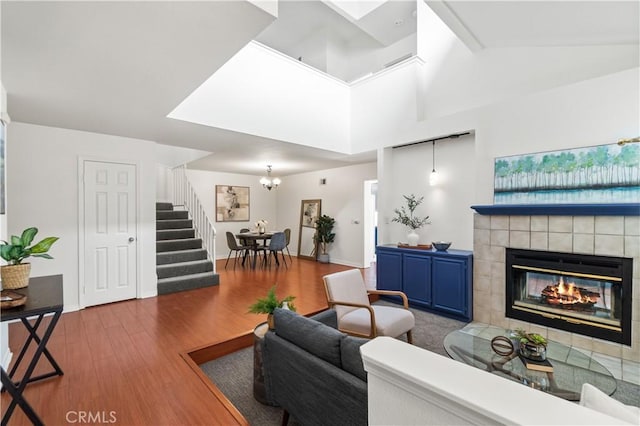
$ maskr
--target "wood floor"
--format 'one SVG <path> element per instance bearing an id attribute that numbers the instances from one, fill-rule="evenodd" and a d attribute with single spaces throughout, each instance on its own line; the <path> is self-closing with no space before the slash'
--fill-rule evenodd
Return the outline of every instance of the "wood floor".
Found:
<path id="1" fill-rule="evenodd" d="M 322 282 L 322 275 L 351 268 L 345 266 L 294 259 L 290 268 L 251 269 L 233 268 L 232 264 L 225 270 L 223 261 L 217 261 L 220 286 L 143 299 L 120 302 L 63 314 L 48 345 L 48 349 L 64 371 L 63 376 L 28 384 L 24 395 L 46 425 L 109 423 L 123 425 L 226 425 L 243 424 L 226 405 L 216 397 L 216 389 L 199 371 L 187 353 L 197 354 L 196 359 L 208 356 L 230 346 L 220 342 L 247 342 L 240 337 L 252 331 L 256 324 L 265 321 L 265 316 L 247 313 L 248 306 L 258 297 L 262 297 L 272 285 L 277 284 L 277 296 L 295 295 L 298 312 L 305 314 L 325 309 L 327 305 Z M 15 358 L 27 334 L 21 323 L 9 325 L 10 346 Z M 20 408 L 16 408 L 8 425 L 31 424 Z M 375 273 L 374 268 L 363 269 L 368 285 L 374 287 Z M 50 371 L 49 363 L 42 356 L 35 374 Z M 11 399 L 4 391 L 1 398 L 3 415 Z"/>

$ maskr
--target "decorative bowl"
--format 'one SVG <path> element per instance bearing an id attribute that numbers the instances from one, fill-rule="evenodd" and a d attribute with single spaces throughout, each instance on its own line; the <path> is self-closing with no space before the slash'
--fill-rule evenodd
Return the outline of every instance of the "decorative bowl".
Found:
<path id="1" fill-rule="evenodd" d="M 439 241 L 435 242 L 432 242 L 433 248 L 434 246 L 437 251 L 445 251 L 449 248 L 452 243 L 450 242 Z"/>

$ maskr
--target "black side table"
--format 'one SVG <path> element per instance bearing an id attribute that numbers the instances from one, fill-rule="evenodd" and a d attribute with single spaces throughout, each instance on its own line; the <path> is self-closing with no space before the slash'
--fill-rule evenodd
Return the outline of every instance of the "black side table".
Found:
<path id="1" fill-rule="evenodd" d="M 25 304 L 18 307 L 1 310 L 0 315 L 2 322 L 15 320 L 19 319 L 27 330 L 29 334 L 13 366 L 8 373 L 3 368 L 1 372 L 2 384 L 12 397 L 12 401 L 9 405 L 2 419 L 2 426 L 7 424 L 16 406 L 19 405 L 33 424 L 38 425 L 43 423 L 23 396 L 24 389 L 28 383 L 64 374 L 60 367 L 46 347 L 48 341 L 63 311 L 63 284 L 62 275 L 29 278 L 29 287 L 13 290 L 28 297 Z M 33 341 L 37 346 L 22 378 L 16 380 L 15 375 L 18 368 L 24 359 L 27 351 Z M 53 368 L 51 372 L 32 377 L 35 368 L 40 358 L 44 354 Z M 45 328 L 43 333 L 39 335 L 38 330 L 43 323 L 43 318 L 49 314 L 53 314 L 51 320 Z M 28 319 L 35 316 L 35 321 L 32 325 Z"/>

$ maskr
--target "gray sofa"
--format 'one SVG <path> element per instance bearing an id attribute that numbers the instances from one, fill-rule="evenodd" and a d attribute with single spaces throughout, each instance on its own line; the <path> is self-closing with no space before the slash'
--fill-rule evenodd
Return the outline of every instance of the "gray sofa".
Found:
<path id="1" fill-rule="evenodd" d="M 284 409 L 283 424 L 287 422 L 290 414 L 299 425 L 367 425 L 367 388 L 366 377 L 359 349 L 368 339 L 349 336 L 337 330 L 337 321 L 335 311 L 331 310 L 325 311 L 311 318 L 305 317 L 289 310 L 277 309 L 274 313 L 275 331 L 267 332 L 263 341 L 263 364 L 267 397 L 270 403 L 280 406 Z"/>

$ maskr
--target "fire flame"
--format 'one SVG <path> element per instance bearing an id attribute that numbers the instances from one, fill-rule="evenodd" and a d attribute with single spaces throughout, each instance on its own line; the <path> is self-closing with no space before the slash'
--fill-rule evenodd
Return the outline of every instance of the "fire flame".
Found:
<path id="1" fill-rule="evenodd" d="M 588 295 L 583 295 L 575 284 L 576 283 L 565 283 L 563 277 L 560 277 L 559 281 L 557 286 L 553 287 L 553 296 L 557 297 L 559 303 L 564 304 L 591 303 L 595 303 L 598 301 L 598 297 L 591 297 Z"/>

